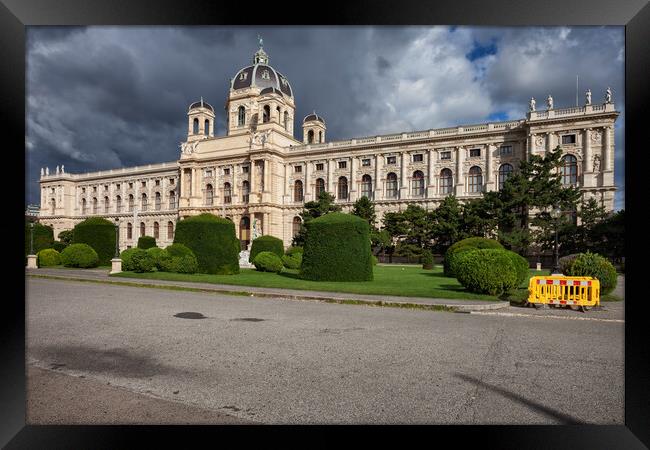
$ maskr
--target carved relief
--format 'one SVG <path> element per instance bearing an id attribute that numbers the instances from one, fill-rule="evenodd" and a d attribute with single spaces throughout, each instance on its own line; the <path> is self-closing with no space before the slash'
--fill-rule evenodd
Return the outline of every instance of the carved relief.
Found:
<path id="1" fill-rule="evenodd" d="M 600 142 L 602 138 L 602 132 L 599 130 L 592 130 L 591 133 L 591 140 L 594 142 Z"/>

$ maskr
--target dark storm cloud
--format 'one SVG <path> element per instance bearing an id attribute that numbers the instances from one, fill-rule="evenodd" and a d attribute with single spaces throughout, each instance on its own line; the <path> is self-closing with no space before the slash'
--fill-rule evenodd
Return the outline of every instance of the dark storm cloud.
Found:
<path id="1" fill-rule="evenodd" d="M 67 172 L 82 172 L 177 160 L 179 143 L 187 133 L 187 106 L 201 97 L 214 106 L 217 117 L 217 135 L 225 132 L 224 106 L 231 79 L 242 66 L 250 65 L 257 46 L 257 34 L 261 35 L 272 66 L 289 78 L 297 104 L 295 136 L 301 138 L 301 118 L 315 110 L 327 121 L 327 138 L 331 140 L 484 121 L 489 117 L 523 117 L 531 95 L 542 105 L 548 93 L 553 93 L 557 107 L 575 104 L 575 73 L 580 74 L 580 102 L 585 88 L 590 86 L 597 103 L 608 84 L 614 89 L 617 109 L 623 110 L 623 28 L 592 27 L 568 28 L 366 27 L 30 27 L 27 34 L 27 180 L 28 202 L 38 203 L 38 179 L 40 167 L 65 164 Z M 616 127 L 617 158 L 622 155 L 623 115 Z M 622 161 L 617 159 L 617 182 L 622 185 Z"/>

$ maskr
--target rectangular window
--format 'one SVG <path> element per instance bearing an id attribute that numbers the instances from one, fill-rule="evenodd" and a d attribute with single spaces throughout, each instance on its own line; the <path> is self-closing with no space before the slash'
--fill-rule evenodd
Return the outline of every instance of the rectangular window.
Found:
<path id="1" fill-rule="evenodd" d="M 362 159 L 362 166 L 367 167 L 371 165 L 371 160 L 369 159 Z"/>
<path id="2" fill-rule="evenodd" d="M 174 185 L 175 181 L 173 178 L 170 178 L 169 181 L 171 185 Z"/>
<path id="3" fill-rule="evenodd" d="M 470 149 L 470 157 L 480 157 L 480 149 Z"/>
<path id="4" fill-rule="evenodd" d="M 205 170 L 205 177 L 207 178 L 212 177 L 212 170 Z"/>
<path id="5" fill-rule="evenodd" d="M 86 191 L 85 187 L 83 188 L 82 189 L 82 193 L 85 193 Z"/>
<path id="6" fill-rule="evenodd" d="M 512 155 L 513 153 L 513 149 L 511 145 L 504 145 L 500 147 L 500 155 L 504 156 L 507 155 Z"/>
<path id="7" fill-rule="evenodd" d="M 243 166 L 242 168 L 242 172 L 245 173 L 249 173 L 249 166 Z"/>
<path id="8" fill-rule="evenodd" d="M 97 192 L 97 188 L 95 185 L 93 188 L 93 192 Z"/>
<path id="9" fill-rule="evenodd" d="M 319 171 L 325 170 L 324 169 L 324 165 L 323 163 L 320 163 L 316 164 L 316 170 Z"/>
<path id="10" fill-rule="evenodd" d="M 129 188 L 133 188 L 133 183 L 131 182 L 129 182 Z"/>
<path id="11" fill-rule="evenodd" d="M 142 181 L 141 185 L 142 187 L 146 187 L 146 181 Z"/>
<path id="12" fill-rule="evenodd" d="M 388 156 L 386 162 L 386 163 L 390 165 L 391 164 L 396 164 L 396 156 Z"/>
<path id="13" fill-rule="evenodd" d="M 119 183 L 117 185 L 116 183 L 116 188 L 118 191 L 121 187 L 121 184 Z"/>
<path id="14" fill-rule="evenodd" d="M 338 164 L 338 168 L 341 169 L 345 169 L 347 166 L 347 161 L 339 161 Z"/>
<path id="15" fill-rule="evenodd" d="M 440 152 L 440 159 L 443 160 L 450 160 L 451 158 L 451 151 L 443 151 L 445 152 Z"/>
<path id="16" fill-rule="evenodd" d="M 421 154 L 416 154 L 414 155 L 413 156 L 413 162 L 422 162 L 423 160 L 423 155 Z"/>
<path id="17" fill-rule="evenodd" d="M 294 166 L 294 169 L 295 173 L 301 173 L 302 171 L 302 166 Z"/>
<path id="18" fill-rule="evenodd" d="M 228 175 L 230 174 L 230 170 L 231 169 L 227 168 L 222 169 L 224 170 L 224 175 Z"/>
<path id="19" fill-rule="evenodd" d="M 160 180 L 156 180 L 155 182 L 155 186 L 159 186 L 160 184 Z"/>
<path id="20" fill-rule="evenodd" d="M 562 138 L 562 144 L 575 144 L 576 142 L 576 135 L 574 134 L 571 134 L 567 135 L 563 135 Z"/>

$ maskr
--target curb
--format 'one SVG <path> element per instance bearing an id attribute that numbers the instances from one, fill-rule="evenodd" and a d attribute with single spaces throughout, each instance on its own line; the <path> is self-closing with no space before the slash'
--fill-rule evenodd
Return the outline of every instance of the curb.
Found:
<path id="1" fill-rule="evenodd" d="M 481 311 L 501 309 L 511 305 L 506 301 L 472 305 L 452 304 L 432 304 L 413 301 L 391 301 L 360 299 L 309 295 L 287 294 L 280 292 L 274 293 L 239 291 L 234 291 L 215 288 L 197 287 L 169 284 L 144 283 L 133 281 L 118 281 L 87 278 L 32 274 L 27 273 L 26 277 L 109 284 L 136 287 L 173 290 L 184 290 L 192 292 L 199 292 L 241 296 L 267 298 L 278 298 L 302 301 L 317 301 L 342 304 L 358 304 L 372 306 L 406 308 L 464 313 L 469 313 L 473 311 Z M 134 277 L 133 280 L 141 280 Z"/>

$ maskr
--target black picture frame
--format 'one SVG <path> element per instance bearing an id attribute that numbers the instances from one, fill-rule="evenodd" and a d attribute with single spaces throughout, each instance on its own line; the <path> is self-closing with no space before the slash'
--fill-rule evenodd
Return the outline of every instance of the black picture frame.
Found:
<path id="1" fill-rule="evenodd" d="M 644 111 L 650 103 L 648 81 L 650 70 L 650 6 L 646 0 L 625 1 L 597 0 L 552 0 L 492 1 L 468 0 L 424 3 L 414 0 L 363 2 L 330 1 L 313 3 L 306 9 L 286 3 L 238 2 L 218 3 L 205 0 L 176 1 L 0 0 L 0 109 L 5 157 L 12 160 L 10 177 L 23 184 L 20 175 L 25 173 L 25 157 L 16 150 L 25 146 L 25 27 L 41 25 L 180 25 L 265 24 L 340 25 L 363 24 L 386 25 L 463 25 L 494 26 L 625 25 L 625 79 L 626 115 L 625 138 L 627 153 L 625 161 L 626 202 L 625 409 L 625 426 L 477 426 L 377 427 L 363 429 L 376 440 L 385 440 L 387 432 L 415 433 L 429 445 L 451 439 L 455 447 L 476 441 L 482 448 L 520 449 L 541 448 L 637 449 L 650 447 L 650 347 L 643 336 L 649 317 L 639 267 L 645 263 L 639 256 L 644 207 L 642 176 L 645 127 Z M 89 426 L 25 426 L 25 284 L 18 281 L 25 275 L 20 239 L 10 239 L 21 234 L 25 202 L 19 195 L 5 195 L 9 212 L 0 227 L 13 256 L 3 278 L 5 283 L 14 283 L 15 291 L 4 290 L 3 302 L 2 351 L 0 395 L 0 443 L 9 448 L 105 448 L 136 447 L 134 439 L 139 439 L 151 446 L 156 442 L 188 448 L 187 435 L 221 445 L 227 437 L 260 435 L 267 442 L 290 443 L 295 439 L 321 446 L 334 439 L 330 428 L 320 427 L 255 427 Z M 607 384 L 609 380 L 594 380 L 587 374 L 582 382 Z M 570 345 L 581 345 L 588 353 L 589 341 Z M 351 427 L 334 427 L 338 430 L 350 431 Z M 292 19 L 289 15 L 292 8 L 298 14 Z M 5 194 L 10 193 L 10 185 L 5 183 Z"/>

